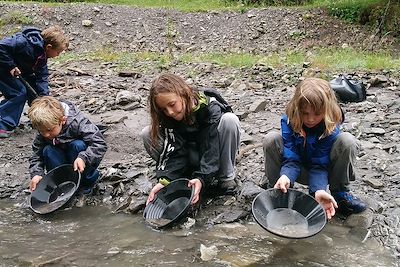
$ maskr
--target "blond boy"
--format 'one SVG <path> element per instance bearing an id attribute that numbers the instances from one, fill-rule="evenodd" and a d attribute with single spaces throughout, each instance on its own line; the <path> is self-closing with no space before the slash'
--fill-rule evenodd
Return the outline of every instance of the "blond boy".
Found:
<path id="1" fill-rule="evenodd" d="M 73 164 L 74 170 L 81 172 L 82 176 L 81 187 L 84 193 L 90 193 L 99 176 L 99 172 L 97 169 L 107 149 L 107 146 L 103 136 L 96 125 L 92 123 L 71 103 L 67 101 L 59 101 L 53 97 L 49 96 L 43 96 L 34 100 L 28 112 L 28 115 L 33 127 L 39 131 L 32 145 L 33 150 L 33 154 L 30 160 L 30 165 L 29 169 L 31 177 L 30 188 L 32 191 L 36 189 L 36 185 L 42 178 L 45 172 L 63 164 Z"/>

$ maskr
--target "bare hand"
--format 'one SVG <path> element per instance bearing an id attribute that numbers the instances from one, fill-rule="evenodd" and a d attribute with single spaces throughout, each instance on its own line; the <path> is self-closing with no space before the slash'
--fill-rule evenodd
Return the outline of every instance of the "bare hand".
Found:
<path id="1" fill-rule="evenodd" d="M 21 73 L 20 69 L 18 67 L 14 67 L 14 68 L 10 70 L 10 74 L 14 77 L 16 77 L 20 75 Z"/>
<path id="2" fill-rule="evenodd" d="M 35 190 L 37 185 L 39 182 L 43 177 L 38 175 L 36 175 L 31 179 L 29 187 L 31 192 Z"/>
<path id="3" fill-rule="evenodd" d="M 286 175 L 282 175 L 277 181 L 275 185 L 274 184 L 274 188 L 279 189 L 284 193 L 286 193 L 288 188 L 290 187 L 290 180 Z"/>
<path id="4" fill-rule="evenodd" d="M 196 204 L 199 200 L 200 198 L 200 193 L 202 188 L 202 184 L 200 180 L 196 178 L 197 179 L 191 179 L 188 184 L 189 187 L 194 187 L 194 195 L 192 201 L 192 205 Z"/>
<path id="5" fill-rule="evenodd" d="M 335 208 L 338 208 L 338 206 L 335 200 L 332 195 L 323 190 L 319 190 L 315 192 L 315 198 L 319 204 L 323 207 L 326 213 L 328 219 L 331 219 L 335 214 Z"/>
<path id="6" fill-rule="evenodd" d="M 81 173 L 84 171 L 85 167 L 86 166 L 84 161 L 82 160 L 84 159 L 82 159 L 78 157 L 78 159 L 77 157 L 73 164 L 74 170 L 75 171 L 79 171 Z"/>
<path id="7" fill-rule="evenodd" d="M 147 204 L 154 200 L 156 194 L 163 188 L 164 188 L 164 185 L 160 184 L 162 183 L 157 183 L 152 189 L 150 192 L 146 202 L 146 205 L 149 205 Z"/>

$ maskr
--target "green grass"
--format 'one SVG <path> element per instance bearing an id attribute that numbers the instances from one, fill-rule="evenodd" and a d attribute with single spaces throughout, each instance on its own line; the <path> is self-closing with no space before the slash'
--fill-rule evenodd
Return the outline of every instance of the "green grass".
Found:
<path id="1" fill-rule="evenodd" d="M 66 2 L 78 2 L 95 3 L 112 4 L 127 5 L 146 8 L 162 8 L 175 9 L 186 12 L 204 12 L 214 10 L 231 10 L 242 11 L 246 9 L 243 5 L 237 2 L 231 2 L 220 0 L 81 0 L 66 0 L 62 2 L 37 0 L 35 1 L 14 0 L 13 2 L 40 2 L 45 3 L 48 5 L 60 5 Z"/>
<path id="2" fill-rule="evenodd" d="M 109 48 L 98 50 L 81 54 L 65 53 L 55 60 L 60 62 L 85 60 L 103 62 L 111 62 L 117 64 L 117 70 L 132 68 L 139 62 L 144 64 L 148 63 L 156 66 L 162 69 L 168 69 L 171 64 L 208 63 L 214 64 L 221 67 L 242 68 L 249 68 L 257 64 L 263 64 L 277 69 L 282 68 L 301 68 L 304 62 L 310 62 L 310 67 L 323 70 L 342 71 L 371 70 L 369 71 L 388 69 L 400 71 L 400 58 L 391 56 L 390 54 L 383 52 L 374 52 L 359 51 L 351 48 L 341 49 L 319 49 L 311 53 L 304 51 L 294 52 L 290 51 L 265 55 L 257 55 L 246 53 L 233 53 L 227 54 L 217 53 L 195 54 L 191 53 L 175 54 L 173 60 L 166 54 L 160 54 L 149 52 L 134 53 L 123 51 L 115 51 Z"/>
<path id="3" fill-rule="evenodd" d="M 1 19 L 1 25 L 10 24 L 15 24 L 28 25 L 33 23 L 33 18 L 29 17 L 31 16 L 26 15 L 19 11 L 13 11 L 4 15 Z"/>

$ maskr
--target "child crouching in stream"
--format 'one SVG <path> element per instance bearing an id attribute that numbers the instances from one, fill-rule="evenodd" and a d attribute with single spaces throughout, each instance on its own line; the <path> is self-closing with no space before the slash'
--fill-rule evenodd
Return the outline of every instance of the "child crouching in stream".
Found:
<path id="1" fill-rule="evenodd" d="M 107 146 L 103 136 L 96 125 L 91 122 L 84 114 L 71 103 L 67 101 L 59 101 L 53 97 L 49 96 L 44 96 L 34 100 L 28 112 L 28 116 L 31 121 L 33 127 L 39 131 L 32 145 L 33 154 L 30 160 L 30 165 L 29 170 L 31 175 L 30 190 L 35 190 L 38 183 L 43 177 L 45 173 L 63 164 L 73 164 L 74 170 L 82 173 L 81 189 L 84 194 L 90 194 L 94 185 L 99 177 L 98 167 L 107 150 Z"/>
<path id="2" fill-rule="evenodd" d="M 265 160 L 265 175 L 267 179 L 261 183 L 265 187 L 272 187 L 280 189 L 284 192 L 296 182 L 309 185 L 309 191 L 324 208 L 329 219 L 335 215 L 335 208 L 346 214 L 363 212 L 367 207 L 365 203 L 351 193 L 348 186 L 350 182 L 355 180 L 354 166 L 357 144 L 355 137 L 349 133 L 341 132 L 339 128 L 344 119 L 344 115 L 336 99 L 334 91 L 330 87 L 327 81 L 317 78 L 308 78 L 299 83 L 292 98 L 286 108 L 286 114 L 281 117 L 281 133 L 275 132 L 268 133 L 264 140 L 263 145 Z"/>
<path id="3" fill-rule="evenodd" d="M 240 142 L 240 125 L 239 120 L 225 100 L 221 97 L 219 93 L 212 89 L 200 90 L 193 89 L 179 76 L 172 74 L 163 74 L 154 80 L 150 90 L 149 98 L 151 121 L 151 126 L 144 128 L 141 134 L 146 149 L 150 156 L 157 162 L 156 175 L 158 182 L 149 193 L 147 203 L 152 202 L 158 191 L 169 184 L 173 180 L 184 177 L 189 179 L 188 187 L 194 187 L 194 196 L 192 200 L 192 205 L 200 201 L 200 196 L 215 180 L 222 193 L 229 194 L 234 192 L 236 188 L 234 165 Z"/>

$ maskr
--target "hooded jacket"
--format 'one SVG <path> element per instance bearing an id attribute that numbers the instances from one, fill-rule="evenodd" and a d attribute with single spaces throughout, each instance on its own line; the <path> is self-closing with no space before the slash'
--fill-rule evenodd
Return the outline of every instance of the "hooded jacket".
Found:
<path id="1" fill-rule="evenodd" d="M 11 37 L 0 40 L 0 77 L 11 77 L 10 72 L 13 68 L 18 67 L 22 73 L 21 75 L 29 82 L 39 95 L 48 95 L 48 71 L 46 54 L 44 48 L 45 44 L 41 34 L 41 30 L 31 27 L 29 27 Z"/>
<path id="2" fill-rule="evenodd" d="M 45 172 L 44 170 L 43 151 L 44 147 L 48 145 L 58 146 L 62 147 L 63 145 L 79 139 L 84 141 L 87 146 L 87 150 L 79 152 L 78 157 L 84 161 L 86 165 L 89 165 L 95 168 L 99 165 L 107 150 L 107 146 L 105 141 L 97 126 L 84 116 L 82 112 L 71 103 L 67 101 L 62 101 L 61 103 L 64 109 L 64 113 L 67 118 L 67 122 L 64 124 L 60 133 L 55 139 L 51 140 L 46 139 L 39 133 L 34 140 L 32 147 L 33 153 L 30 159 L 30 165 L 29 169 L 31 177 L 38 175 L 43 176 Z"/>
<path id="3" fill-rule="evenodd" d="M 165 137 L 163 150 L 158 161 L 156 169 L 156 174 L 157 178 L 165 178 L 172 180 L 184 177 L 194 178 L 198 178 L 202 181 L 203 185 L 209 185 L 214 177 L 218 174 L 220 164 L 219 160 L 220 156 L 220 142 L 217 128 L 221 118 L 225 112 L 231 112 L 232 110 L 225 100 L 222 98 L 218 92 L 212 89 L 205 89 L 199 93 L 203 101 L 192 114 L 193 121 L 193 125 L 188 125 L 184 123 L 169 119 L 161 129 L 162 134 Z"/>
<path id="4" fill-rule="evenodd" d="M 335 141 L 339 133 L 339 126 L 328 136 L 321 138 L 325 128 L 323 121 L 318 125 L 312 128 L 303 127 L 305 133 L 305 137 L 293 131 L 286 115 L 281 117 L 281 128 L 284 148 L 283 153 L 283 161 L 280 173 L 280 175 L 285 175 L 290 179 L 291 183 L 294 183 L 300 174 L 301 168 L 302 166 L 308 170 L 308 180 L 310 193 L 314 193 L 318 190 L 326 190 L 328 183 L 328 169 L 330 162 L 330 152 Z"/>

